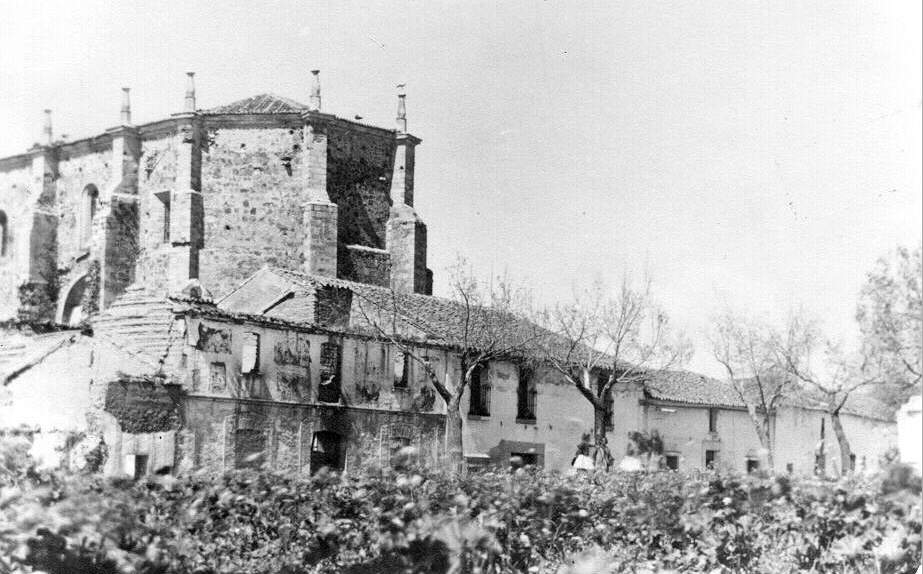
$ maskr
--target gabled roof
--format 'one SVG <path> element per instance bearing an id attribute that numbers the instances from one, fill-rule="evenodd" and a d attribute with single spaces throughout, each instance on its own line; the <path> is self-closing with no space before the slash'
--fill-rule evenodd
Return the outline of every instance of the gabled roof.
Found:
<path id="1" fill-rule="evenodd" d="M 307 106 L 296 101 L 269 93 L 264 93 L 221 106 L 214 107 L 203 111 L 203 113 L 215 115 L 222 114 L 234 114 L 238 115 L 259 114 L 294 113 L 298 113 L 308 109 Z"/>

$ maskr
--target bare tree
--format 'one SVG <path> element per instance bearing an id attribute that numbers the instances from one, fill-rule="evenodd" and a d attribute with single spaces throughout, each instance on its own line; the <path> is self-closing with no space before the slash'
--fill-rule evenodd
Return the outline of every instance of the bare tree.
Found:
<path id="1" fill-rule="evenodd" d="M 778 353 L 779 334 L 767 325 L 735 314 L 727 310 L 714 320 L 709 337 L 715 359 L 723 366 L 736 393 L 746 408 L 761 445 L 768 467 L 774 469 L 774 446 L 772 424 L 776 411 L 785 398 L 795 390 L 794 378 L 788 375 L 781 362 Z"/>
<path id="2" fill-rule="evenodd" d="M 493 360 L 529 361 L 534 354 L 535 341 L 542 336 L 542 329 L 525 319 L 520 311 L 526 309 L 530 298 L 528 292 L 512 283 L 508 277 L 500 277 L 485 286 L 478 282 L 463 260 L 459 260 L 451 276 L 453 301 L 374 288 L 356 290 L 357 308 L 369 328 L 398 348 L 422 368 L 434 389 L 446 406 L 446 447 L 449 467 L 453 472 L 462 473 L 465 469 L 461 406 L 465 390 L 471 388 L 475 376 Z M 452 380 L 452 369 L 446 368 L 444 377 L 440 377 L 432 358 L 420 349 L 436 344 L 448 348 L 457 353 L 459 380 Z M 420 297 L 427 299 L 422 306 Z"/>
<path id="3" fill-rule="evenodd" d="M 650 279 L 645 279 L 639 287 L 634 286 L 629 278 L 625 278 L 614 297 L 599 281 L 583 292 L 576 294 L 572 302 L 555 306 L 541 313 L 541 320 L 556 336 L 543 339 L 543 355 L 546 361 L 592 405 L 594 414 L 594 462 L 597 469 L 609 470 L 614 462 L 607 441 L 606 425 L 611 415 L 611 392 L 616 385 L 626 386 L 644 380 L 652 370 L 665 369 L 682 364 L 688 357 L 691 347 L 683 334 L 673 332 L 667 314 L 653 301 Z"/>
<path id="4" fill-rule="evenodd" d="M 841 455 L 841 471 L 844 475 L 853 471 L 852 450 L 841 420 L 840 414 L 850 397 L 861 388 L 878 383 L 879 379 L 866 368 L 868 361 L 848 358 L 841 350 L 840 346 L 824 339 L 816 321 L 804 317 L 802 312 L 790 318 L 784 337 L 778 339 L 776 345 L 777 351 L 787 371 L 803 383 L 820 394 L 827 413 L 830 417 Z M 824 364 L 818 369 L 813 366 L 813 358 L 822 349 L 825 356 Z"/>
<path id="5" fill-rule="evenodd" d="M 862 335 L 863 355 L 870 359 L 865 366 L 867 370 L 876 369 L 881 382 L 876 393 L 893 407 L 900 406 L 911 394 L 919 393 L 923 371 L 923 287 L 923 264 L 921 260 L 921 246 L 913 250 L 899 247 L 893 256 L 880 258 L 875 269 L 868 273 L 866 282 L 862 289 L 856 315 Z"/>

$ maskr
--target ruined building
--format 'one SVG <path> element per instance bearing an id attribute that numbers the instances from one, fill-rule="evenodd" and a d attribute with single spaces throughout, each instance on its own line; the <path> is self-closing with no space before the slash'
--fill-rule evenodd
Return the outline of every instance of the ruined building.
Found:
<path id="1" fill-rule="evenodd" d="M 158 470 L 225 469 L 263 465 L 296 472 L 392 465 L 403 447 L 412 445 L 418 462 L 437 466 L 444 457 L 445 407 L 420 367 L 388 337 L 369 329 L 366 304 L 394 305 L 396 336 L 432 360 L 442 381 L 459 379 L 458 347 L 451 336 L 465 316 L 458 303 L 431 296 L 433 277 L 427 266 L 427 228 L 413 207 L 415 150 L 420 140 L 408 133 L 404 97 L 398 96 L 396 128 L 386 130 L 324 113 L 318 74 L 314 71 L 307 105 L 267 93 L 207 110 L 197 109 L 193 75 L 188 75 L 183 112 L 149 124 L 132 125 L 128 89 L 124 91 L 119 125 L 91 138 L 67 142 L 55 139 L 47 112 L 43 141 L 24 154 L 0 159 L 0 432 L 25 434 L 44 457 L 78 468 L 96 465 L 109 474 L 141 475 Z M 529 463 L 560 469 L 568 467 L 581 436 L 592 428 L 592 408 L 579 392 L 546 369 L 526 367 L 512 358 L 482 364 L 463 400 L 465 454 L 470 464 L 505 464 L 514 454 Z M 744 409 L 724 383 L 689 373 L 664 373 L 645 384 L 618 389 L 611 401 L 610 444 L 617 459 L 626 453 L 629 431 L 660 431 L 668 465 L 700 469 L 708 463 L 746 471 L 758 460 L 758 443 Z M 833 441 L 824 434 L 825 416 L 816 405 L 790 404 L 780 411 L 775 429 L 779 463 L 807 473 L 819 464 L 817 445 Z M 843 416 L 856 453 L 873 464 L 889 442 L 890 418 L 857 406 Z"/>

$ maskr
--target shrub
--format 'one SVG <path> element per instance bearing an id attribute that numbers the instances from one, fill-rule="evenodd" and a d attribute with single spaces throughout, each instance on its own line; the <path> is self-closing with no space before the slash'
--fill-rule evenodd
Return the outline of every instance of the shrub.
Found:
<path id="1" fill-rule="evenodd" d="M 461 478 L 421 470 L 387 474 L 293 476 L 253 471 L 174 478 L 168 476 L 137 482 L 84 475 L 35 476 L 4 487 L 0 502 L 0 565 L 55 572 L 254 572 L 345 572 L 349 573 L 396 572 L 803 572 L 913 572 L 920 559 L 920 487 L 899 473 L 873 480 L 854 478 L 838 481 L 666 472 L 567 476 L 528 468 L 512 472 L 486 472 Z"/>

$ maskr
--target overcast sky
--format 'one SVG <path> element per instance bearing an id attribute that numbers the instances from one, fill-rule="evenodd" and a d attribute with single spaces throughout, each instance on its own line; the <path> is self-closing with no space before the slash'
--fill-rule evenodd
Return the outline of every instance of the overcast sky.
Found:
<path id="1" fill-rule="evenodd" d="M 651 270 L 660 300 L 699 345 L 691 369 L 720 376 L 703 339 L 710 317 L 727 304 L 777 322 L 794 306 L 803 305 L 823 319 L 831 336 L 852 339 L 857 291 L 876 258 L 901 245 L 917 245 L 921 235 L 921 17 L 919 0 L 848 2 L 761 1 L 631 2 L 420 2 L 368 4 L 337 1 L 245 2 L 40 2 L 33 6 L 1 0 L 0 9 L 0 157 L 23 151 L 40 137 L 42 108 L 53 108 L 55 131 L 78 139 L 117 124 L 121 86 L 131 86 L 135 123 L 155 120 L 182 109 L 184 71 L 196 71 L 200 107 L 210 107 L 268 91 L 307 102 L 310 68 L 321 68 L 325 111 L 392 127 L 395 108 L 395 84 L 406 82 L 409 130 L 424 140 L 417 154 L 416 207 L 429 226 L 429 262 L 436 274 L 436 292 L 445 292 L 445 269 L 462 253 L 483 276 L 504 271 L 533 285 L 540 301 L 568 298 L 573 287 L 599 277 L 615 285 L 623 274 Z"/>

